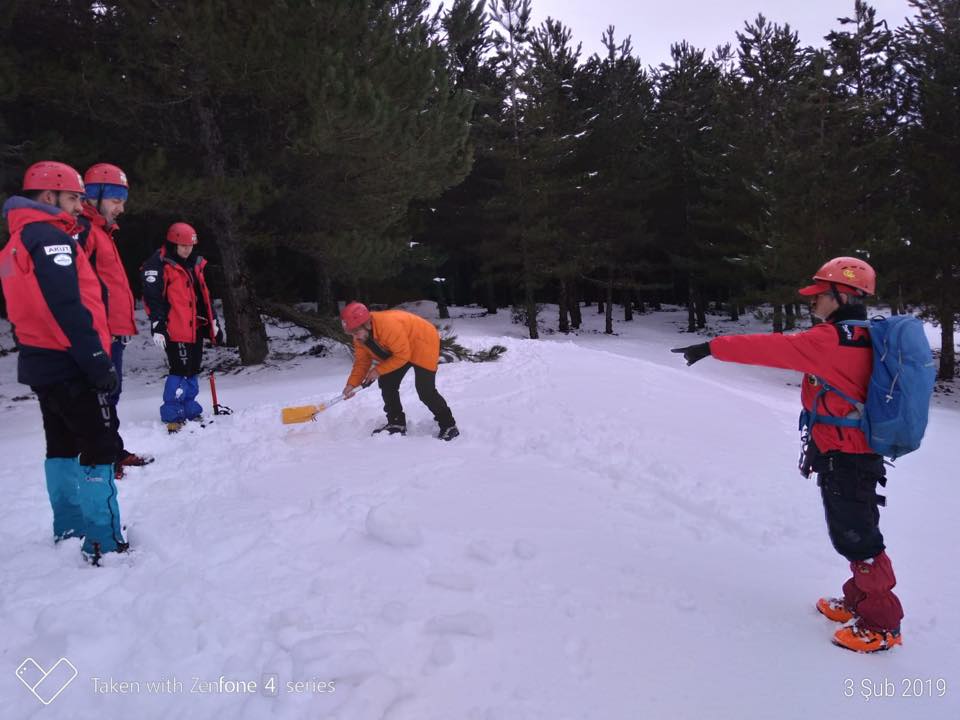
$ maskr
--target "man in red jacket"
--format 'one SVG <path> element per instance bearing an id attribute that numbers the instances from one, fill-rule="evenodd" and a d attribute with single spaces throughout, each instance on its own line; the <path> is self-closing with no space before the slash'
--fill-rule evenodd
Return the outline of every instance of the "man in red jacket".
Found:
<path id="1" fill-rule="evenodd" d="M 134 316 L 134 300 L 127 276 L 114 239 L 119 216 L 123 214 L 128 196 L 128 184 L 126 175 L 118 166 L 99 162 L 84 173 L 85 199 L 80 222 L 82 229 L 78 239 L 103 287 L 108 323 L 112 338 L 111 358 L 120 380 L 120 387 L 109 398 L 114 408 L 118 454 L 116 466 L 116 479 L 122 478 L 125 466 L 143 466 L 153 461 L 152 457 L 138 455 L 127 450 L 119 430 L 119 421 L 116 410 L 122 388 L 124 347 L 137 332 Z"/>
<path id="2" fill-rule="evenodd" d="M 53 515 L 54 542 L 83 536 L 83 554 L 96 565 L 105 553 L 123 552 L 129 548 L 122 535 L 113 464 L 117 455 L 109 395 L 117 390 L 119 379 L 109 357 L 110 336 L 100 285 L 87 259 L 76 243 L 84 185 L 77 171 L 62 163 L 46 161 L 33 164 L 25 174 L 22 196 L 9 197 L 3 208 L 11 236 L 0 254 L 0 278 L 18 346 L 18 381 L 31 387 L 38 397 L 46 442 L 45 476 Z"/>
<path id="3" fill-rule="evenodd" d="M 900 627 L 903 611 L 899 600 L 892 590 L 897 581 L 879 527 L 879 506 L 885 502 L 875 488 L 886 483 L 883 457 L 873 452 L 861 430 L 818 422 L 811 429 L 800 468 L 805 476 L 817 472 L 829 535 L 835 550 L 849 560 L 852 576 L 843 586 L 843 598 L 820 598 L 815 607 L 830 620 L 847 624 L 834 634 L 834 644 L 860 652 L 882 651 L 901 644 Z M 822 382 L 861 402 L 865 401 L 872 369 L 873 353 L 868 329 L 839 324 L 845 320 L 866 320 L 867 314 L 862 298 L 875 293 L 875 270 L 858 258 L 840 257 L 827 261 L 814 276 L 814 283 L 798 291 L 812 300 L 811 313 L 824 322 L 798 334 L 763 334 L 717 337 L 713 341 L 671 350 L 683 354 L 689 366 L 709 355 L 724 361 L 795 370 L 805 373 L 800 397 L 805 411 L 846 418 L 855 408 L 835 392 L 822 393 Z"/>

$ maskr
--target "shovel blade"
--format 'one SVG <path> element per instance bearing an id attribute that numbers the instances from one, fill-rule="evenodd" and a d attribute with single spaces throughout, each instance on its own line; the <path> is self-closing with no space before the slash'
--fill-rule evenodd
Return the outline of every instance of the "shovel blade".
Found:
<path id="1" fill-rule="evenodd" d="M 282 409 L 282 420 L 283 424 L 294 424 L 312 421 L 316 415 L 324 410 L 326 406 L 322 404 L 320 405 L 310 405 L 290 407 L 286 407 Z"/>

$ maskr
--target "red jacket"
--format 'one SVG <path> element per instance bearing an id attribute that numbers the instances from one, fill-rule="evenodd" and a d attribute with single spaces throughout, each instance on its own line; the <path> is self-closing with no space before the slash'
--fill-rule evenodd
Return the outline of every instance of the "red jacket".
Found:
<path id="1" fill-rule="evenodd" d="M 89 222 L 87 234 L 81 234 L 80 241 L 98 277 L 105 287 L 107 294 L 106 310 L 110 332 L 115 336 L 132 336 L 137 334 L 134 316 L 134 297 L 113 236 L 117 228 L 116 224 L 107 228 L 105 218 L 92 206 L 84 202 L 83 217 Z"/>
<path id="2" fill-rule="evenodd" d="M 872 369 L 873 355 L 868 332 L 865 328 L 840 326 L 829 323 L 821 323 L 806 331 L 795 334 L 760 334 L 717 337 L 710 342 L 710 353 L 719 360 L 754 365 L 795 370 L 805 373 L 802 384 L 801 399 L 804 408 L 810 410 L 821 388 L 816 376 L 858 401 L 865 401 Z M 873 453 L 861 430 L 817 423 L 812 430 L 812 437 L 820 452 Z M 828 392 L 822 396 L 817 413 L 845 418 L 854 408 L 835 393 Z"/>
<path id="3" fill-rule="evenodd" d="M 206 260 L 199 256 L 190 256 L 186 266 L 166 256 L 166 248 L 162 247 L 142 266 L 145 308 L 152 322 L 161 322 L 170 341 L 192 343 L 197 341 L 203 331 L 215 343 L 213 324 L 215 318 L 204 274 Z M 203 302 L 198 309 L 198 289 Z M 198 324 L 205 324 L 206 328 L 198 328 Z"/>
<path id="4" fill-rule="evenodd" d="M 43 385 L 70 379 L 81 374 L 93 379 L 109 369 L 111 340 L 99 282 L 86 257 L 74 240 L 78 227 L 73 217 L 52 207 L 14 195 L 3 206 L 11 237 L 0 254 L 0 275 L 9 315 L 21 351 L 18 363 L 21 382 L 32 385 Z"/>

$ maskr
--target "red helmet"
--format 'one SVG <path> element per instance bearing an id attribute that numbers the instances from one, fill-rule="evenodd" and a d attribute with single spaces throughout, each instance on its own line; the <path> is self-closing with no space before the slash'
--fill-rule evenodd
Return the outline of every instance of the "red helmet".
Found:
<path id="1" fill-rule="evenodd" d="M 117 185 L 128 188 L 127 175 L 118 167 L 114 165 L 106 163 L 99 163 L 90 167 L 84 175 L 83 179 L 84 183 L 91 184 L 108 184 Z"/>
<path id="2" fill-rule="evenodd" d="M 875 293 L 876 285 L 876 274 L 873 268 L 866 262 L 857 258 L 849 257 L 837 257 L 826 262 L 813 277 L 815 284 L 802 288 L 799 292 L 803 295 L 817 295 L 831 290 L 830 285 L 839 285 L 842 292 L 845 287 L 855 291 L 859 295 L 871 295 Z"/>
<path id="3" fill-rule="evenodd" d="M 182 222 L 178 222 L 171 225 L 168 230 L 166 238 L 168 242 L 179 245 L 187 245 L 191 246 L 197 244 L 197 234 L 194 228 L 189 224 Z"/>
<path id="4" fill-rule="evenodd" d="M 364 304 L 357 302 L 351 302 L 345 306 L 341 312 L 341 319 L 343 327 L 348 333 L 355 330 L 370 320 L 370 312 Z"/>
<path id="5" fill-rule="evenodd" d="M 63 163 L 52 161 L 41 161 L 30 166 L 25 173 L 22 190 L 26 191 L 49 190 L 61 192 L 72 192 L 83 193 L 85 189 L 80 174 L 72 167 Z"/>

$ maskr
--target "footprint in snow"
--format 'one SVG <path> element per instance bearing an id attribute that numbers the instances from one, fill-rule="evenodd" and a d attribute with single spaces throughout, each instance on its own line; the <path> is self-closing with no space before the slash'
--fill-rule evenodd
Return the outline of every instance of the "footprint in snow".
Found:
<path id="1" fill-rule="evenodd" d="M 524 540 L 517 540 L 514 545 L 513 550 L 515 556 L 524 560 L 530 560 L 537 556 L 538 552 L 537 546 L 532 542 Z"/>
<path id="2" fill-rule="evenodd" d="M 404 603 L 395 601 L 385 604 L 382 609 L 380 615 L 382 619 L 392 625 L 398 626 L 402 624 L 408 619 L 409 613 L 407 606 Z"/>
<path id="3" fill-rule="evenodd" d="M 467 557 L 477 561 L 491 566 L 496 565 L 499 559 L 498 553 L 485 541 L 474 541 L 467 546 L 466 551 Z"/>
<path id="4" fill-rule="evenodd" d="M 492 624 L 487 616 L 474 612 L 469 611 L 450 615 L 443 615 L 435 616 L 427 621 L 424 629 L 428 634 L 445 635 L 458 635 L 482 638 L 490 638 L 493 634 Z"/>
<path id="5" fill-rule="evenodd" d="M 371 538 L 389 546 L 400 547 L 415 547 L 422 544 L 422 535 L 418 526 L 389 508 L 382 505 L 371 508 L 367 514 L 365 524 L 366 533 Z"/>
<path id="6" fill-rule="evenodd" d="M 427 576 L 426 581 L 428 584 L 455 591 L 468 592 L 472 591 L 476 587 L 473 579 L 468 576 L 452 573 L 434 573 Z"/>
<path id="7" fill-rule="evenodd" d="M 456 654 L 452 643 L 447 638 L 440 638 L 432 645 L 429 661 L 432 666 L 439 667 L 445 667 L 451 665 L 456 659 Z"/>

